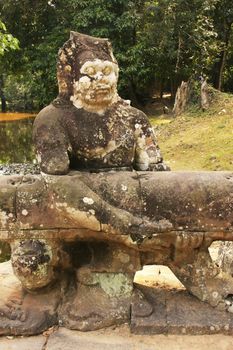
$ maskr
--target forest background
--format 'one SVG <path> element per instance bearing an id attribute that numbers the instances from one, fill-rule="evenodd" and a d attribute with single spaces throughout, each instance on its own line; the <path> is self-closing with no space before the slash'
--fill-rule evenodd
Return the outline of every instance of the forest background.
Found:
<path id="1" fill-rule="evenodd" d="M 71 30 L 97 36 L 109 38 L 112 43 L 115 55 L 118 61 L 120 68 L 119 90 L 122 97 L 131 100 L 133 105 L 144 105 L 156 94 L 161 97 L 167 91 L 173 98 L 182 80 L 192 79 L 197 82 L 204 77 L 214 88 L 228 92 L 233 92 L 233 0 L 160 0 L 152 1 L 138 0 L 132 1 L 126 0 L 0 0 L 0 93 L 2 101 L 7 101 L 8 108 L 18 111 L 27 110 L 36 112 L 57 96 L 56 67 L 57 51 L 68 38 Z"/>

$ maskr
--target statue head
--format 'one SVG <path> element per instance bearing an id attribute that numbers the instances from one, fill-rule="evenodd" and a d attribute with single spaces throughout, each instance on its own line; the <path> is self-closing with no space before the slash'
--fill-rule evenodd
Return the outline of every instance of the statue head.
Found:
<path id="1" fill-rule="evenodd" d="M 59 251 L 56 245 L 50 246 L 46 241 L 42 240 L 34 239 L 25 240 L 18 242 L 14 242 L 12 246 L 12 253 L 11 260 L 13 269 L 15 274 L 19 279 L 24 287 L 29 290 L 34 290 L 42 288 L 48 285 L 57 279 L 55 268 L 56 263 L 59 259 Z"/>
<path id="2" fill-rule="evenodd" d="M 71 32 L 70 39 L 67 41 L 59 52 L 58 69 L 59 97 L 71 100 L 76 108 L 83 108 L 88 111 L 94 111 L 100 114 L 110 105 L 118 100 L 117 90 L 118 70 L 118 65 L 113 55 L 110 42 L 106 39 L 97 38 L 74 32 Z"/>

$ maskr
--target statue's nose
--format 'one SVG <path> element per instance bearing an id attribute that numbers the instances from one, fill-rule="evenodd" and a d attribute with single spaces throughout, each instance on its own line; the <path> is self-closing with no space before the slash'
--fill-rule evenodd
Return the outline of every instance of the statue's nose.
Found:
<path id="1" fill-rule="evenodd" d="M 95 76 L 96 81 L 97 80 L 101 80 L 102 79 L 104 75 L 103 72 L 97 72 Z"/>

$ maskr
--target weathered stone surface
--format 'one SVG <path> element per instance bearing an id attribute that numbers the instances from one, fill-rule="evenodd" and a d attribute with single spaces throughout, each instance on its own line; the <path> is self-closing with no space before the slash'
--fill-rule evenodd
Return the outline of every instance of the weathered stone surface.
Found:
<path id="1" fill-rule="evenodd" d="M 93 273 L 88 268 L 78 270 L 77 285 L 70 289 L 59 311 L 59 319 L 62 325 L 68 328 L 85 331 L 89 331 L 123 323 L 128 321 L 130 317 L 130 302 L 133 290 L 133 277 L 120 273 Z"/>
<path id="2" fill-rule="evenodd" d="M 55 271 L 58 266 L 60 257 L 60 253 L 58 243 L 54 240 L 49 241 L 48 239 L 44 240 L 32 239 L 27 239 L 25 240 L 16 240 L 11 244 L 12 252 L 11 257 L 11 261 L 14 273 L 18 277 L 22 284 L 25 289 L 30 290 L 35 290 L 47 286 L 58 279 L 58 273 Z"/>
<path id="3" fill-rule="evenodd" d="M 141 238 L 154 233 L 167 233 L 172 231 L 189 232 L 209 232 L 213 239 L 223 239 L 219 231 L 224 232 L 224 239 L 232 238 L 233 196 L 233 176 L 231 172 L 184 172 L 139 172 L 118 172 L 112 173 L 92 174 L 81 172 L 75 172 L 67 176 L 54 176 L 44 175 L 27 177 L 22 185 L 17 187 L 16 203 L 12 199 L 8 209 L 17 213 L 17 223 L 13 220 L 14 226 L 22 229 L 83 228 L 95 231 L 117 232 L 121 234 L 133 233 L 134 229 Z M 11 188 L 7 189 L 4 184 L 5 195 L 11 197 Z M 8 227 L 3 222 L 2 231 Z M 7 181 L 14 181 L 10 176 Z"/>
<path id="4" fill-rule="evenodd" d="M 130 324 L 131 332 L 137 334 L 164 334 L 168 333 L 167 330 L 167 322 L 166 301 L 165 294 L 161 291 L 156 293 L 156 298 L 155 293 L 152 288 L 148 288 L 138 285 L 137 286 L 143 293 L 151 306 L 151 312 L 147 315 L 141 314 L 140 301 L 136 300 L 136 303 L 133 299 L 131 309 L 131 320 Z"/>
<path id="5" fill-rule="evenodd" d="M 102 273 L 100 272 L 111 273 L 125 273 L 134 274 L 135 270 L 141 270 L 141 265 L 140 252 L 136 250 L 130 249 L 126 246 L 121 243 L 112 243 L 109 241 L 99 241 L 94 242 L 85 240 L 86 241 L 68 242 L 63 245 L 63 249 L 64 253 L 68 255 L 70 260 L 70 267 L 79 268 L 85 265 L 93 272 Z"/>
<path id="6" fill-rule="evenodd" d="M 196 350 L 208 350 L 212 348 L 216 350 L 231 350 L 233 345 L 233 340 L 231 336 L 221 335 L 198 335 L 194 336 L 172 335 L 131 335 L 127 326 L 123 326 L 116 328 L 109 328 L 101 331 L 87 332 L 72 331 L 64 328 L 60 328 L 49 336 L 47 344 L 45 347 L 46 350 L 72 350 L 77 348 L 80 350 L 118 350 L 122 349 L 137 350 L 154 350 L 156 346 L 156 350 L 185 350 L 189 349 Z M 19 337 L 11 339 L 4 337 L 0 337 L 0 350 L 41 350 L 47 339 L 46 337 L 41 335 L 42 336 L 27 337 L 23 338 Z"/>
<path id="7" fill-rule="evenodd" d="M 109 328 L 102 331 L 85 333 L 76 331 L 71 331 L 64 328 L 60 328 L 59 331 L 51 335 L 48 342 L 47 347 L 48 350 L 58 350 L 66 348 L 67 350 L 77 348 L 81 350 L 93 350 L 91 349 L 100 350 L 120 350 L 123 348 L 131 350 L 135 349 L 135 346 L 138 346 L 138 339 L 133 339 L 127 327 L 124 326 L 117 329 Z"/>
<path id="8" fill-rule="evenodd" d="M 46 340 L 46 338 L 42 335 L 38 336 L 32 336 L 24 338 L 20 337 L 16 338 L 12 336 L 12 339 L 11 339 L 4 337 L 0 337 L 0 350 L 42 350 Z"/>
<path id="9" fill-rule="evenodd" d="M 98 307 L 95 313 L 100 320 L 99 327 L 113 324 L 120 303 L 123 307 L 119 322 L 129 319 L 129 307 L 131 300 L 135 300 L 133 288 L 130 297 L 121 302 L 118 295 L 109 297 L 96 279 L 90 286 L 87 278 L 80 278 L 82 271 L 88 271 L 89 276 L 100 274 L 102 280 L 108 279 L 112 276 L 129 275 L 132 283 L 134 273 L 145 264 L 166 264 L 192 294 L 218 308 L 231 311 L 233 302 L 231 297 L 233 290 L 232 276 L 220 269 L 210 258 L 208 248 L 215 239 L 233 240 L 232 225 L 233 220 L 232 201 L 233 185 L 231 172 L 212 173 L 172 173 L 132 172 L 119 172 L 109 173 L 95 173 L 75 172 L 67 176 L 38 175 L 24 178 L 16 187 L 15 201 L 10 204 L 17 216 L 9 234 L 5 235 L 9 226 L 2 227 L 1 237 L 12 244 L 12 261 L 15 272 L 25 288 L 32 291 L 45 287 L 57 279 L 61 280 L 64 272 L 74 289 L 73 293 L 69 294 L 69 288 L 64 290 L 64 304 L 60 307 L 63 311 L 65 323 L 71 327 L 81 329 L 83 325 L 69 320 L 67 305 L 71 304 L 72 319 L 85 320 L 87 329 L 95 328 L 90 309 L 97 306 L 97 295 L 102 301 L 104 313 Z M 84 301 L 88 292 L 92 297 L 93 301 L 90 308 Z M 40 248 L 44 244 L 44 254 Z"/>
<path id="10" fill-rule="evenodd" d="M 170 293 L 166 292 L 167 296 L 166 301 L 167 310 L 167 314 L 168 334 L 217 334 L 219 333 L 224 334 L 233 334 L 233 316 L 231 313 L 223 312 L 212 307 L 206 303 L 201 303 L 200 301 L 184 291 L 180 292 L 175 291 Z"/>
<path id="11" fill-rule="evenodd" d="M 232 232 L 233 228 L 232 222 L 233 208 L 233 173 L 227 172 L 169 172 L 167 173 L 140 173 L 139 175 L 144 205 L 144 213 L 153 221 L 165 220 L 169 221 L 172 225 L 173 230 L 182 230 L 186 232 L 193 231 L 199 232 L 224 230 Z"/>
<path id="12" fill-rule="evenodd" d="M 233 277 L 233 242 L 229 241 L 225 242 L 222 242 L 218 253 L 217 263 L 221 268 L 224 271 Z"/>
<path id="13" fill-rule="evenodd" d="M 16 214 L 15 210 L 16 210 L 15 206 L 16 190 L 22 179 L 22 176 L 0 176 L 0 205 L 1 203 L 0 212 L 0 230 L 9 230 L 14 226 L 16 219 Z"/>
<path id="14" fill-rule="evenodd" d="M 42 229 L 43 227 L 43 217 L 45 222 L 49 220 L 50 216 L 49 205 L 49 194 L 47 193 L 45 183 L 41 175 L 36 175 L 32 176 L 28 175 L 23 178 L 21 184 L 17 187 L 16 204 L 16 212 L 18 224 L 22 230 L 23 229 L 35 228 Z M 36 215 L 34 214 L 36 211 Z M 45 226 L 49 226 L 48 224 Z"/>
<path id="15" fill-rule="evenodd" d="M 49 339 L 46 350 L 72 350 L 76 348 L 80 350 L 118 350 L 122 349 L 137 350 L 185 350 L 189 349 L 196 350 L 208 350 L 211 348 L 217 350 L 231 350 L 233 346 L 233 341 L 232 336 L 220 335 L 214 335 L 216 334 L 202 336 L 198 335 L 194 336 L 174 335 L 135 335 L 130 334 L 128 327 L 123 326 L 116 328 L 110 328 L 99 331 L 85 333 L 81 332 L 68 330 L 64 328 L 60 328 L 59 331 L 52 334 Z"/>
<path id="16" fill-rule="evenodd" d="M 30 294 L 25 291 L 18 280 L 13 274 L 10 263 L 9 262 L 0 264 L 0 278 L 1 282 L 0 295 L 0 335 L 29 335 L 38 334 L 49 328 L 51 326 L 57 323 L 57 312 L 56 314 L 57 305 L 60 299 L 59 289 L 45 290 L 36 294 Z"/>
<path id="17" fill-rule="evenodd" d="M 195 299 L 184 291 L 159 290 L 137 285 L 132 298 L 132 279 L 127 280 L 125 274 L 99 273 L 94 273 L 86 268 L 77 269 L 77 287 L 73 282 L 72 287 L 64 284 L 62 288 L 55 286 L 51 289 L 42 290 L 36 294 L 30 294 L 23 290 L 19 283 L 12 273 L 9 263 L 0 264 L 1 282 L 0 300 L 1 304 L 0 310 L 1 314 L 0 334 L 27 335 L 39 333 L 53 325 L 59 324 L 72 329 L 87 330 L 97 329 L 112 325 L 120 324 L 123 320 L 128 321 L 129 317 L 129 307 L 131 303 L 131 332 L 138 334 L 229 334 L 233 334 L 233 318 L 232 314 L 217 310 Z M 142 290 L 143 294 L 137 293 Z"/>
<path id="18" fill-rule="evenodd" d="M 118 66 L 108 41 L 72 32 L 70 38 L 59 51 L 58 70 L 59 97 L 39 113 L 34 124 L 34 139 L 37 156 L 43 173 L 35 176 L 11 177 L 0 177 L 0 238 L 10 243 L 12 250 L 11 259 L 13 268 L 24 289 L 16 286 L 17 304 L 6 291 L 2 299 L 3 334 L 30 334 L 38 332 L 58 321 L 57 312 L 61 323 L 70 328 L 82 330 L 92 330 L 129 321 L 131 301 L 134 305 L 133 316 L 156 321 L 153 312 L 154 308 L 150 301 L 133 284 L 134 273 L 145 264 L 166 264 L 193 295 L 219 309 L 233 311 L 233 276 L 212 261 L 208 248 L 214 240 L 233 240 L 233 174 L 229 172 L 216 173 L 157 173 L 149 170 L 170 170 L 163 161 L 150 124 L 146 116 L 117 95 Z M 174 305 L 166 301 L 156 305 L 160 313 L 157 325 L 161 332 L 169 328 L 173 331 L 183 326 L 182 319 L 173 317 Z M 164 316 L 164 310 L 170 305 L 171 320 Z M 80 170 L 68 174 L 70 169 Z"/>
<path id="19" fill-rule="evenodd" d="M 217 333 L 233 335 L 233 314 L 228 313 L 217 310 L 205 303 L 201 303 L 198 299 L 194 298 L 185 291 L 181 291 L 162 289 L 143 287 L 141 286 L 140 288 L 150 302 L 153 307 L 153 313 L 147 317 L 141 317 L 137 315 L 138 304 L 132 305 L 131 320 L 131 332 L 138 334 L 219 334 Z"/>
<path id="20" fill-rule="evenodd" d="M 40 112 L 36 118 L 34 125 L 33 136 L 38 160 L 43 172 L 50 174 L 67 174 L 70 169 L 84 169 L 101 170 L 113 168 L 122 168 L 142 170 L 170 170 L 164 163 L 157 144 L 153 130 L 148 119 L 144 113 L 130 106 L 129 102 L 120 98 L 117 92 L 118 66 L 112 52 L 111 45 L 107 39 L 96 38 L 78 33 L 72 32 L 70 38 L 59 51 L 57 68 L 58 72 L 59 95 L 55 101 Z"/>

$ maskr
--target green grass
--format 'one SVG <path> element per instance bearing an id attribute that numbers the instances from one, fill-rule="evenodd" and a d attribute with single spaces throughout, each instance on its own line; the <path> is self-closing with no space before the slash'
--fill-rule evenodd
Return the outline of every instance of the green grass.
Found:
<path id="1" fill-rule="evenodd" d="M 215 99 L 208 111 L 203 112 L 197 107 L 193 107 L 183 114 L 177 117 L 166 118 L 162 117 L 156 118 L 151 117 L 150 120 L 155 127 L 159 144 L 165 160 L 173 170 L 233 170 L 233 95 L 220 93 L 215 96 Z"/>

